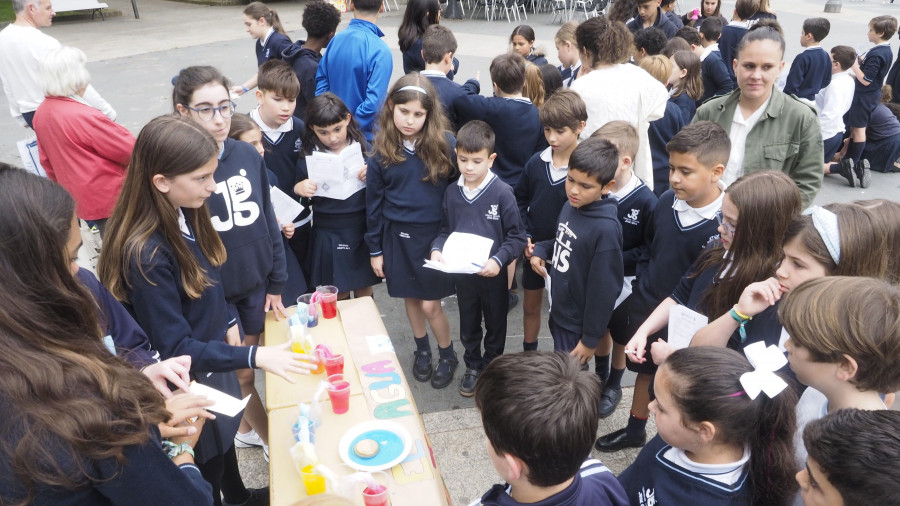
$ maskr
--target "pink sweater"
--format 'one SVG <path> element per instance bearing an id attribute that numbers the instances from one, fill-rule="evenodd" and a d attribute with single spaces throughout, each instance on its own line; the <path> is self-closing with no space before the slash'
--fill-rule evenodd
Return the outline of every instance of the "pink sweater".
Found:
<path id="1" fill-rule="evenodd" d="M 135 141 L 134 136 L 124 127 L 108 119 L 104 114 L 90 106 L 69 98 L 48 96 L 37 109 L 33 121 L 38 143 L 41 164 L 50 179 L 57 182 L 70 192 L 76 203 L 76 215 L 83 220 L 97 220 L 110 217 L 125 179 L 125 173 Z"/>

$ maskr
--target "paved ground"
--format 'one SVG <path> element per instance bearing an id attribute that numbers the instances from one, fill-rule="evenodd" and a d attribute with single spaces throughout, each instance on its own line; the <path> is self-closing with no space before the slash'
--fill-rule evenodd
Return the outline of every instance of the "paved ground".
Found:
<path id="1" fill-rule="evenodd" d="M 142 19 L 134 20 L 128 0 L 106 0 L 112 7 L 123 11 L 123 16 L 101 21 L 59 21 L 45 31 L 65 44 L 79 47 L 87 53 L 94 86 L 119 111 L 119 121 L 136 134 L 149 119 L 171 111 L 171 78 L 183 67 L 198 64 L 216 65 L 235 81 L 242 81 L 254 71 L 253 41 L 242 31 L 241 6 L 212 7 L 155 0 L 138 0 Z M 453 386 L 440 392 L 413 381 L 412 388 L 454 504 L 467 504 L 498 479 L 484 453 L 480 419 L 470 400 L 460 397 Z M 506 50 L 508 37 L 515 23 L 468 20 L 444 22 L 454 30 L 460 46 L 457 55 L 462 63 L 462 77 L 468 78 L 480 72 L 484 89 L 489 90 L 488 67 L 492 57 Z M 842 44 L 863 48 L 867 21 L 879 13 L 900 13 L 900 6 L 883 6 L 876 0 L 844 4 L 842 13 L 824 15 L 832 21 L 832 32 L 825 41 L 825 47 Z M 816 203 L 872 198 L 896 198 L 900 175 L 875 174 L 869 190 L 847 188 L 839 179 L 827 177 Z M 799 32 L 803 18 L 820 15 L 825 0 L 776 0 L 775 7 L 788 35 L 787 61 L 799 52 Z M 375 297 L 404 368 L 413 348 L 402 302 L 390 299 L 380 286 Z M 0 112 L 0 161 L 19 164 L 15 143 L 27 134 L 4 112 Z M 240 450 L 239 454 L 245 478 L 249 486 L 264 486 L 269 476 L 260 450 Z M 303 36 L 300 21 L 304 2 L 279 2 L 273 4 L 293 39 Z M 539 46 L 546 48 L 551 62 L 557 60 L 552 39 L 558 25 L 547 24 L 548 15 L 530 15 L 527 23 L 536 29 Z M 395 10 L 384 14 L 380 22 L 395 58 L 394 78 L 402 74 L 396 34 L 402 13 Z M 510 314 L 507 351 L 520 351 L 522 337 L 521 306 Z M 634 459 L 636 450 L 598 456 L 618 473 Z M 600 433 L 608 432 L 623 425 L 631 395 L 628 390 L 619 412 L 601 423 Z M 455 335 L 457 331 L 456 300 L 450 297 L 443 302 Z M 246 112 L 255 105 L 251 96 L 237 99 L 239 111 Z M 546 326 L 541 331 L 540 349 L 553 349 Z M 692 9 L 698 2 L 681 0 L 681 11 Z M 730 11 L 734 1 L 724 1 L 723 14 Z M 0 111 L 6 111 L 5 97 L 0 96 Z M 346 14 L 341 29 L 350 19 Z"/>

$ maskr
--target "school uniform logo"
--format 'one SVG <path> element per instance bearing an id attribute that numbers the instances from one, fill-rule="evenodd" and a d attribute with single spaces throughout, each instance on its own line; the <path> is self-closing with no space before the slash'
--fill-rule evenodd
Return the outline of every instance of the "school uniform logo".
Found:
<path id="1" fill-rule="evenodd" d="M 256 202 L 248 201 L 252 194 L 252 184 L 246 176 L 246 170 L 241 169 L 239 175 L 233 176 L 224 181 L 218 182 L 215 193 L 222 196 L 225 202 L 227 213 L 224 220 L 219 216 L 212 216 L 212 222 L 216 231 L 221 232 L 228 231 L 235 227 L 242 227 L 252 225 L 260 215 L 260 209 Z"/>
<path id="2" fill-rule="evenodd" d="M 498 211 L 499 204 L 495 205 L 491 204 L 493 205 L 490 205 L 491 209 L 485 214 L 486 219 L 491 220 L 499 220 L 500 218 Z"/>
<path id="3" fill-rule="evenodd" d="M 294 145 L 293 152 L 295 153 L 299 153 L 301 149 L 302 145 L 302 139 L 299 138 L 295 140 Z"/>
<path id="4" fill-rule="evenodd" d="M 633 225 L 640 225 L 639 214 L 641 209 L 630 209 L 629 214 L 625 216 L 623 220 L 626 224 Z"/>
<path id="5" fill-rule="evenodd" d="M 655 488 L 647 489 L 642 486 L 642 490 L 638 494 L 639 506 L 657 506 L 657 501 L 655 498 Z"/>
<path id="6" fill-rule="evenodd" d="M 572 240 L 577 240 L 577 235 L 568 226 L 568 222 L 559 224 L 551 262 L 554 269 L 561 273 L 567 272 L 569 268 L 569 259 L 572 249 Z"/>

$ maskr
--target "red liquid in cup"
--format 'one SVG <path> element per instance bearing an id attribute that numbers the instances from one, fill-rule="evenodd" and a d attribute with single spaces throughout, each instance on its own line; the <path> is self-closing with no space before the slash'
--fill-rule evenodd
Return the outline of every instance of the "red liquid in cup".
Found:
<path id="1" fill-rule="evenodd" d="M 364 504 L 367 506 L 389 506 L 386 487 L 380 486 L 379 485 L 377 489 L 367 488 L 363 491 Z"/>
<path id="2" fill-rule="evenodd" d="M 321 299 L 322 300 L 321 304 L 322 314 L 325 319 L 331 319 L 336 317 L 337 313 L 336 299 L 331 301 L 326 300 L 331 297 L 326 296 Z"/>
<path id="3" fill-rule="evenodd" d="M 337 374 L 342 374 L 344 366 L 344 357 L 340 355 L 336 357 L 330 357 L 322 359 L 325 367 L 326 376 L 331 376 Z"/>
<path id="4" fill-rule="evenodd" d="M 349 409 L 350 385 L 348 381 L 340 380 L 331 383 L 331 388 L 328 389 L 328 394 L 332 404 L 332 409 L 335 414 L 341 414 L 346 413 Z"/>

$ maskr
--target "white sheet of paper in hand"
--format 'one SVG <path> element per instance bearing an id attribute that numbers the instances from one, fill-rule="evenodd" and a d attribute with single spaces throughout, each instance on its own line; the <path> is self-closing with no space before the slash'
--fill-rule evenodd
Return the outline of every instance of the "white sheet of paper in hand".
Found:
<path id="1" fill-rule="evenodd" d="M 365 187 L 365 182 L 359 180 L 358 175 L 365 163 L 359 143 L 355 143 L 348 146 L 338 155 L 318 151 L 306 157 L 308 177 L 318 185 L 314 196 L 330 198 L 343 201 Z"/>
<path id="2" fill-rule="evenodd" d="M 206 407 L 205 409 L 231 417 L 233 417 L 240 413 L 246 406 L 251 396 L 249 395 L 242 400 L 210 387 L 193 381 L 190 385 L 190 391 L 192 394 L 204 396 L 216 403 L 214 405 Z"/>
<path id="3" fill-rule="evenodd" d="M 670 308 L 668 327 L 668 343 L 675 349 L 679 349 L 688 347 L 695 333 L 701 328 L 708 324 L 708 319 L 707 317 L 680 304 L 676 304 Z"/>
<path id="4" fill-rule="evenodd" d="M 271 201 L 276 218 L 281 225 L 285 225 L 292 222 L 303 211 L 304 206 L 289 196 L 277 187 L 274 186 L 270 188 Z"/>
<path id="5" fill-rule="evenodd" d="M 441 252 L 445 264 L 438 266 L 433 266 L 434 262 L 426 259 L 426 266 L 451 273 L 477 273 L 483 268 L 484 264 L 489 258 L 491 249 L 494 241 L 489 238 L 467 233 L 453 232 L 448 237 Z"/>

